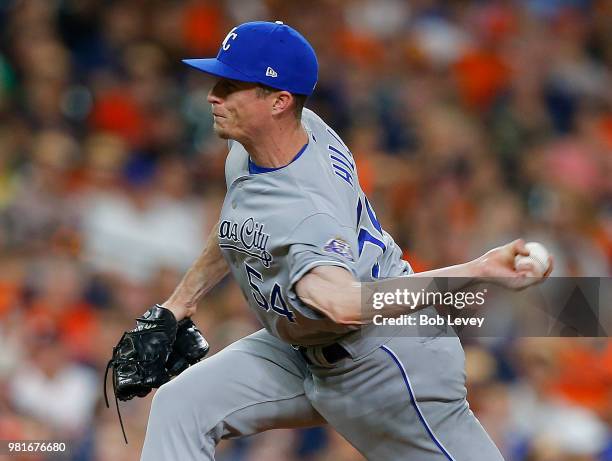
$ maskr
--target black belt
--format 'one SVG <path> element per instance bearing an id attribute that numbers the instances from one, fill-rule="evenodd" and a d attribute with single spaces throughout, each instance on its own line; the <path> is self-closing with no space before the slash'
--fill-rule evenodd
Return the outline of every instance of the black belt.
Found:
<path id="1" fill-rule="evenodd" d="M 324 358 L 328 363 L 332 364 L 337 362 L 342 359 L 350 357 L 350 355 L 347 350 L 338 343 L 335 343 L 321 348 L 321 353 Z M 298 350 L 307 363 L 311 365 L 313 364 L 311 359 L 309 358 L 306 347 L 300 346 Z"/>

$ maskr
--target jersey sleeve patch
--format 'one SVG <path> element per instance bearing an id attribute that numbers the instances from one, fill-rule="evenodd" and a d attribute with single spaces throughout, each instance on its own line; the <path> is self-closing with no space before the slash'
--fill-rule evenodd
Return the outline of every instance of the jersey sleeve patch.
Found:
<path id="1" fill-rule="evenodd" d="M 353 254 L 349 243 L 337 237 L 328 241 L 323 248 L 323 250 L 329 253 L 333 253 L 343 257 L 349 261 L 354 262 Z"/>

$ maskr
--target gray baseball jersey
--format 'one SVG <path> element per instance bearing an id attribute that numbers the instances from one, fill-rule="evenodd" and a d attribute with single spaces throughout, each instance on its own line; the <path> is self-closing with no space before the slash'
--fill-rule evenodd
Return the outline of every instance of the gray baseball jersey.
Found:
<path id="1" fill-rule="evenodd" d="M 221 215 L 219 242 L 232 272 L 265 329 L 241 339 L 211 357 L 189 368 L 174 380 L 160 387 L 153 400 L 141 461 L 178 459 L 188 461 L 215 460 L 215 446 L 223 439 L 245 436 L 280 427 L 302 427 L 329 423 L 370 461 L 409 459 L 424 461 L 504 461 L 502 456 L 470 410 L 466 398 L 463 350 L 456 336 L 407 337 L 370 326 L 352 332 L 348 327 L 337 325 L 302 303 L 294 292 L 294 284 L 310 269 L 319 265 L 337 265 L 350 271 L 361 281 L 408 274 L 411 270 L 390 236 L 383 231 L 358 182 L 352 155 L 336 134 L 315 114 L 305 109 L 302 122 L 308 132 L 308 143 L 290 164 L 280 169 L 262 169 L 251 163 L 242 145 L 232 143 L 226 166 L 228 191 Z M 330 365 L 322 354 L 309 354 L 310 362 L 288 344 L 306 345 L 309 352 L 337 339 L 351 356 Z"/>
<path id="2" fill-rule="evenodd" d="M 234 276 L 255 314 L 270 333 L 291 344 L 314 345 L 334 342 L 355 328 L 336 324 L 300 301 L 294 290 L 296 282 L 312 268 L 322 265 L 340 266 L 351 272 L 359 281 L 370 281 L 378 277 L 397 276 L 411 272 L 408 263 L 401 259 L 401 251 L 389 234 L 382 229 L 368 200 L 360 187 L 352 154 L 336 133 L 312 111 L 304 108 L 302 122 L 308 134 L 308 142 L 288 166 L 280 168 L 263 168 L 253 164 L 242 144 L 230 141 L 230 150 L 226 163 L 227 193 L 220 217 L 219 244 Z"/>

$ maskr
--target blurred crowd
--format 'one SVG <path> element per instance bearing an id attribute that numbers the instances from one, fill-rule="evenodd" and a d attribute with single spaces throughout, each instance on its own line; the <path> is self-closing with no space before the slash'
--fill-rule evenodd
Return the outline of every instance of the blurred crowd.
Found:
<path id="1" fill-rule="evenodd" d="M 604 0 L 312 0 L 2 0 L 0 8 L 0 440 L 69 440 L 72 461 L 138 460 L 152 396 L 121 405 L 130 444 L 124 445 L 115 412 L 103 408 L 103 371 L 117 339 L 150 304 L 165 300 L 201 248 L 218 215 L 225 191 L 223 168 L 227 146 L 212 134 L 212 119 L 206 95 L 213 81 L 179 63 L 181 58 L 214 56 L 225 34 L 238 23 L 250 20 L 284 20 L 310 39 L 320 59 L 320 80 L 307 104 L 339 132 L 354 153 L 363 187 L 385 228 L 405 250 L 405 257 L 417 271 L 465 261 L 518 236 L 544 243 L 553 253 L 556 265 L 553 276 L 610 276 L 612 267 L 612 3 Z M 496 338 L 465 343 L 469 399 L 473 409 L 509 461 L 612 461 L 612 344 L 606 339 Z M 220 446 L 218 461 L 352 461 L 363 459 L 331 429 L 274 431 Z M 203 301 L 196 319 L 215 351 L 258 328 L 234 283 L 227 279 Z"/>

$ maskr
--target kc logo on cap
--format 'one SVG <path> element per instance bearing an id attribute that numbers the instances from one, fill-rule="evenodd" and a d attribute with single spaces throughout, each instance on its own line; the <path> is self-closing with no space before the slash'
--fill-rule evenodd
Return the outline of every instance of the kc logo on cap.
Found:
<path id="1" fill-rule="evenodd" d="M 223 41 L 222 44 L 222 49 L 226 51 L 231 47 L 231 43 L 228 43 L 230 39 L 234 41 L 237 37 L 237 34 L 233 32 L 238 28 L 234 27 L 227 35 Z"/>
<path id="2" fill-rule="evenodd" d="M 245 23 L 231 29 L 222 42 L 216 58 L 196 59 L 187 59 L 182 61 L 199 70 L 219 77 L 247 82 L 258 83 L 297 94 L 309 95 L 313 92 L 318 76 L 318 64 L 315 52 L 307 40 L 298 32 L 280 21 L 274 22 L 257 21 Z"/>

